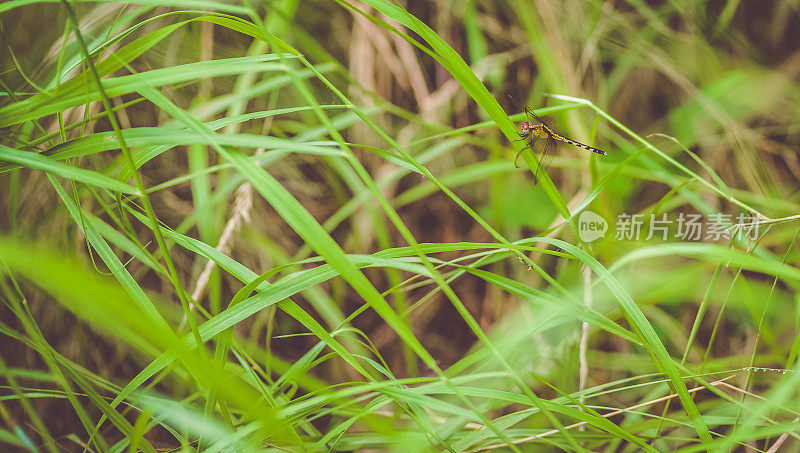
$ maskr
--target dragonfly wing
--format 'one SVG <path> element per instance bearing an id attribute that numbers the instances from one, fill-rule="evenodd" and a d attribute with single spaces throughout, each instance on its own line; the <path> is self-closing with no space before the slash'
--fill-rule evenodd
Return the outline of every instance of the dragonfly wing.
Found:
<path id="1" fill-rule="evenodd" d="M 554 136 L 541 119 L 533 111 L 530 107 L 524 105 L 524 109 L 531 125 L 535 125 L 540 129 L 531 132 L 528 144 L 538 161 L 538 167 L 533 169 L 534 177 L 534 184 L 538 184 L 542 172 L 546 172 L 547 169 L 557 146 Z"/>
<path id="2" fill-rule="evenodd" d="M 540 124 L 544 125 L 545 124 L 543 120 L 539 117 L 534 112 L 529 106 L 525 106 L 524 109 L 529 118 Z"/>
<path id="3" fill-rule="evenodd" d="M 534 174 L 535 178 L 534 184 L 538 184 L 543 172 L 544 174 L 547 171 L 557 148 L 557 143 L 553 136 L 548 134 L 546 138 L 539 139 L 540 145 L 538 146 L 539 150 L 534 150 L 539 163 L 537 168 Z"/>
<path id="4" fill-rule="evenodd" d="M 552 159 L 557 145 L 555 139 L 550 135 L 544 137 L 536 136 L 532 134 L 531 138 L 527 140 L 528 145 L 522 152 L 528 149 L 530 149 L 534 154 L 538 163 L 536 167 L 531 170 L 534 175 L 534 185 L 538 184 L 542 174 L 542 172 L 546 172 Z M 521 152 L 520 152 L 515 160 L 515 166 L 521 153 Z"/>

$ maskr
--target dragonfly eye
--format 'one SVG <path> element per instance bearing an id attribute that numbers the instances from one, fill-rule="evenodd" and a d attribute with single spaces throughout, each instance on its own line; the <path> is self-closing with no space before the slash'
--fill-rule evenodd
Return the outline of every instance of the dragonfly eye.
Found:
<path id="1" fill-rule="evenodd" d="M 530 129 L 530 125 L 528 121 L 521 123 L 520 127 L 522 131 L 527 131 Z"/>

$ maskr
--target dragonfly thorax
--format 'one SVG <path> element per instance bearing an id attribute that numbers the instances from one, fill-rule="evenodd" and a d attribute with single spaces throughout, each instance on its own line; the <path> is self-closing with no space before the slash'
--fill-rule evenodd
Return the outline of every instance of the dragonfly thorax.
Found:
<path id="1" fill-rule="evenodd" d="M 545 132 L 545 128 L 540 124 L 532 124 L 528 121 L 520 123 L 520 130 L 522 135 L 526 137 L 531 135 L 535 137 L 546 137 L 547 133 Z"/>

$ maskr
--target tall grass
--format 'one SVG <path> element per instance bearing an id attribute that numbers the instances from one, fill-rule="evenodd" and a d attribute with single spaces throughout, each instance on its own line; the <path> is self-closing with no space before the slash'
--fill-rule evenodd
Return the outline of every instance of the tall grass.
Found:
<path id="1" fill-rule="evenodd" d="M 3 303 L 1 442 L 8 448 L 38 451 L 317 450 L 471 451 L 508 450 L 630 451 L 777 450 L 798 445 L 798 254 L 798 55 L 795 47 L 798 19 L 791 1 L 759 6 L 755 2 L 623 3 L 578 1 L 434 2 L 210 2 L 144 2 L 131 4 L 17 1 L 0 4 L 0 27 L 4 40 L 0 113 L 0 266 Z M 514 125 L 526 117 L 505 95 L 522 100 L 563 134 L 606 151 L 605 157 L 562 145 L 544 171 Z M 699 221 L 703 229 L 698 238 L 686 233 Z M 519 151 L 526 168 L 514 168 Z"/>

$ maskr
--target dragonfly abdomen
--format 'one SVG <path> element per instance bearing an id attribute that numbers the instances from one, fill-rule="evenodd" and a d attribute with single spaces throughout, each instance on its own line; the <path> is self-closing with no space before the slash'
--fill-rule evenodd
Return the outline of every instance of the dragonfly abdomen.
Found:
<path id="1" fill-rule="evenodd" d="M 585 149 L 594 153 L 602 155 L 606 155 L 607 153 L 599 149 L 593 147 L 562 136 L 558 134 L 553 134 L 554 138 L 560 141 L 571 144 L 578 147 Z"/>

